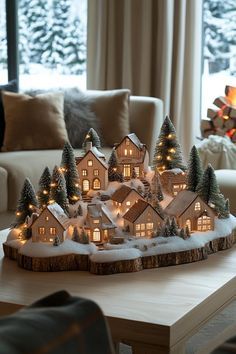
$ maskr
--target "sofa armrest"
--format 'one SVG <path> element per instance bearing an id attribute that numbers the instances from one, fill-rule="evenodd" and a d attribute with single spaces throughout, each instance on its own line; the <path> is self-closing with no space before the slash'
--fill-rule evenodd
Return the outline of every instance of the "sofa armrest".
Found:
<path id="1" fill-rule="evenodd" d="M 157 98 L 152 97 L 138 96 L 130 96 L 130 131 L 135 133 L 137 135 L 141 142 L 146 144 L 150 155 L 150 163 L 152 163 L 153 154 L 157 139 L 159 135 L 160 129 L 163 122 L 163 101 Z"/>
<path id="2" fill-rule="evenodd" d="M 8 175 L 7 170 L 1 167 L 0 168 L 0 205 L 0 213 L 5 212 L 8 210 Z"/>

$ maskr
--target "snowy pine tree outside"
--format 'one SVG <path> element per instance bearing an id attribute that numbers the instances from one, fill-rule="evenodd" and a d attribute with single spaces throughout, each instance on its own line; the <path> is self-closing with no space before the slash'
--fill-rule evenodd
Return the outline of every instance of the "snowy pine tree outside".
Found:
<path id="1" fill-rule="evenodd" d="M 87 0 L 82 0 L 78 1 L 74 0 L 19 0 L 18 5 L 19 38 L 20 82 L 20 90 L 37 89 L 41 89 L 57 87 L 69 87 L 76 86 L 82 89 L 86 89 L 86 61 L 87 19 Z M 6 28 L 6 19 L 5 0 L 0 0 L 0 83 L 7 83 L 7 53 Z"/>

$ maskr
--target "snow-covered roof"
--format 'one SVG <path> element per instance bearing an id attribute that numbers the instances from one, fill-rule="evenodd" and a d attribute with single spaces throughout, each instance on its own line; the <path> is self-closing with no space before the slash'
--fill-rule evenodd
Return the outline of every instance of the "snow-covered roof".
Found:
<path id="1" fill-rule="evenodd" d="M 131 188 L 130 187 L 126 185 L 122 185 L 121 187 L 114 192 L 111 198 L 114 201 L 121 203 L 125 200 L 128 195 L 133 191 L 138 194 L 139 194 L 135 189 Z M 141 196 L 140 197 L 141 199 Z"/>
<path id="2" fill-rule="evenodd" d="M 174 168 L 172 169 L 163 171 L 162 173 L 163 175 L 166 174 L 175 174 L 173 175 L 183 174 L 184 172 L 182 169 L 178 168 Z"/>
<path id="3" fill-rule="evenodd" d="M 100 163 L 105 169 L 108 169 L 108 165 L 107 164 L 104 160 L 104 156 L 101 152 L 101 156 L 97 156 L 93 149 L 95 148 L 93 147 L 92 149 L 87 151 L 85 155 L 81 157 L 76 157 L 76 161 L 77 165 L 84 159 L 86 158 L 88 154 L 92 154 Z M 97 148 L 96 150 L 98 151 Z"/>
<path id="4" fill-rule="evenodd" d="M 119 144 L 116 145 L 116 149 L 120 144 L 122 144 L 123 141 L 128 138 L 139 150 L 143 150 L 145 148 L 146 150 L 146 145 L 140 142 L 139 138 L 137 137 L 135 133 L 131 133 L 127 135 L 126 135 Z"/>
<path id="5" fill-rule="evenodd" d="M 44 217 L 44 213 L 45 214 L 48 212 L 52 215 L 54 219 L 56 219 L 61 226 L 65 231 L 65 228 L 63 224 L 63 219 L 67 217 L 66 216 L 62 208 L 56 203 L 49 205 L 44 209 L 42 211 L 39 215 L 33 222 L 31 226 L 32 227 L 36 222 L 42 218 L 40 217 Z"/>
<path id="6" fill-rule="evenodd" d="M 92 218 L 98 218 L 98 219 L 103 217 L 104 216 L 105 216 L 108 222 L 104 223 L 102 223 L 102 228 L 104 225 L 104 228 L 114 228 L 116 227 L 111 219 L 106 212 L 104 206 L 103 208 L 102 204 L 89 204 L 87 208 L 88 210 L 88 214 L 86 214 Z"/>

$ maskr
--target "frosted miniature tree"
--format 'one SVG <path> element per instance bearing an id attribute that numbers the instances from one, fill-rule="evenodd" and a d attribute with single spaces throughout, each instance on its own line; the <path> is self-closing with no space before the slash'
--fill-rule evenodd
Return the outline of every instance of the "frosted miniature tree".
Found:
<path id="1" fill-rule="evenodd" d="M 124 180 L 124 178 L 122 174 L 117 171 L 118 166 L 117 161 L 115 149 L 113 149 L 110 156 L 108 163 L 109 166 L 108 171 L 108 178 L 110 182 L 113 181 L 117 181 L 122 183 Z"/>
<path id="2" fill-rule="evenodd" d="M 60 239 L 58 235 L 56 235 L 54 239 L 53 246 L 59 246 L 60 244 Z"/>
<path id="3" fill-rule="evenodd" d="M 170 220 L 168 216 L 165 221 L 165 223 L 162 229 L 162 236 L 166 237 L 170 237 L 171 236 L 170 227 Z"/>
<path id="4" fill-rule="evenodd" d="M 179 237 L 180 237 L 185 240 L 187 238 L 186 235 L 184 227 L 183 229 L 182 227 L 179 233 Z"/>
<path id="5" fill-rule="evenodd" d="M 193 146 L 191 150 L 189 159 L 188 164 L 188 169 L 187 180 L 186 185 L 187 183 L 186 189 L 192 191 L 192 192 L 196 192 L 197 187 L 201 180 L 203 174 L 203 170 L 201 160 L 197 149 L 196 146 Z"/>
<path id="6" fill-rule="evenodd" d="M 158 201 L 162 201 L 164 198 L 163 194 L 160 180 L 159 175 L 159 173 L 155 173 L 155 174 L 152 179 L 151 184 L 151 188 L 153 195 L 156 195 L 158 200 Z"/>
<path id="7" fill-rule="evenodd" d="M 182 155 L 181 149 L 177 139 L 176 132 L 175 128 L 168 116 L 167 115 L 162 125 L 159 137 L 157 141 L 154 153 L 153 166 L 156 171 L 162 172 L 166 170 L 170 170 L 175 168 L 179 168 L 182 170 L 186 170 L 186 166 L 183 164 Z"/>
<path id="8" fill-rule="evenodd" d="M 223 209 L 219 215 L 219 218 L 226 219 L 224 218 L 229 218 L 230 214 L 230 209 L 229 200 L 228 197 L 225 201 L 225 205 L 224 210 Z"/>
<path id="9" fill-rule="evenodd" d="M 70 204 L 74 204 L 80 199 L 81 193 L 79 182 L 79 176 L 76 164 L 75 156 L 74 155 L 74 151 L 70 143 L 66 142 L 64 146 L 62 155 L 61 168 L 65 178 L 67 194 L 67 197 Z"/>
<path id="10" fill-rule="evenodd" d="M 66 189 L 66 184 L 64 176 L 60 169 L 56 166 L 55 165 L 52 175 L 51 185 L 50 198 L 50 203 L 56 202 L 56 203 L 60 205 L 63 210 L 67 213 L 68 211 L 68 203 Z"/>
<path id="11" fill-rule="evenodd" d="M 78 216 L 83 216 L 83 212 L 82 207 L 83 206 L 79 205 L 77 211 Z"/>
<path id="12" fill-rule="evenodd" d="M 88 235 L 83 228 L 80 234 L 79 239 L 81 241 L 78 241 L 82 244 L 89 244 L 89 239 Z"/>
<path id="13" fill-rule="evenodd" d="M 155 196 L 152 201 L 152 205 L 155 210 L 156 210 L 161 217 L 164 217 L 164 212 L 162 207 L 158 200 L 157 196 Z"/>
<path id="14" fill-rule="evenodd" d="M 178 226 L 175 218 L 174 217 L 171 219 L 170 226 L 170 235 L 173 236 L 177 236 L 178 234 Z"/>
<path id="15" fill-rule="evenodd" d="M 49 204 L 50 195 L 51 175 L 48 167 L 46 167 L 43 172 L 40 178 L 39 183 L 39 189 L 37 195 L 39 206 L 39 208 L 43 209 L 44 208 Z"/>
<path id="16" fill-rule="evenodd" d="M 198 194 L 206 203 L 215 208 L 216 211 L 220 214 L 225 212 L 225 200 L 224 196 L 220 193 L 220 190 L 218 185 L 213 167 L 209 164 L 208 165 L 204 172 L 201 180 L 197 187 L 196 191 Z"/>
<path id="17" fill-rule="evenodd" d="M 21 191 L 21 195 L 17 206 L 16 213 L 16 218 L 12 225 L 12 227 L 18 227 L 23 225 L 25 221 L 27 216 L 31 216 L 33 212 L 35 212 L 37 208 L 38 205 L 36 195 L 33 187 L 29 179 L 27 178 L 26 177 L 23 187 Z"/>
<path id="18" fill-rule="evenodd" d="M 72 239 L 74 242 L 80 242 L 80 238 L 78 230 L 78 229 L 76 226 L 73 228 Z"/>
<path id="19" fill-rule="evenodd" d="M 188 225 L 186 225 L 185 228 L 185 237 L 188 238 L 190 237 L 190 231 Z"/>
<path id="20" fill-rule="evenodd" d="M 86 147 L 86 143 L 88 142 L 92 142 L 92 146 L 97 147 L 95 148 L 100 149 L 101 147 L 100 139 L 97 132 L 94 130 L 96 129 L 90 128 L 87 134 L 86 135 L 82 146 L 85 151 Z"/>

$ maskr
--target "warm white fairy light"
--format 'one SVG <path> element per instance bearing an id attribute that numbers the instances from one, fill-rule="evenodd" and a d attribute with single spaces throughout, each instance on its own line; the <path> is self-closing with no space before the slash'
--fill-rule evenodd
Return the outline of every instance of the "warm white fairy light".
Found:
<path id="1" fill-rule="evenodd" d="M 163 157 L 160 155 L 158 155 L 157 158 L 159 160 Z"/>
<path id="2" fill-rule="evenodd" d="M 18 210 L 16 213 L 16 216 L 20 216 L 21 214 Z"/>
<path id="3" fill-rule="evenodd" d="M 56 183 L 51 183 L 50 185 L 51 187 L 55 187 L 56 185 Z"/>
<path id="4" fill-rule="evenodd" d="M 172 139 L 173 138 L 173 134 L 170 133 L 167 137 L 168 139 Z"/>
<path id="5" fill-rule="evenodd" d="M 171 160 L 171 156 L 168 155 L 167 158 L 168 162 L 169 161 Z"/>
<path id="6" fill-rule="evenodd" d="M 174 148 L 172 148 L 168 150 L 168 152 L 173 153 L 176 151 Z"/>
<path id="7" fill-rule="evenodd" d="M 48 191 L 47 190 L 43 190 L 43 194 L 46 195 L 48 194 Z"/>
<path id="8" fill-rule="evenodd" d="M 164 144 L 161 142 L 159 142 L 158 146 L 162 146 Z"/>
<path id="9" fill-rule="evenodd" d="M 52 199 L 50 201 L 49 199 L 49 204 L 52 204 L 56 201 Z"/>
<path id="10" fill-rule="evenodd" d="M 79 187 L 79 183 L 76 183 L 75 186 L 76 187 L 78 188 Z"/>
<path id="11" fill-rule="evenodd" d="M 29 209 L 33 209 L 33 205 L 31 204 L 29 204 Z"/>

